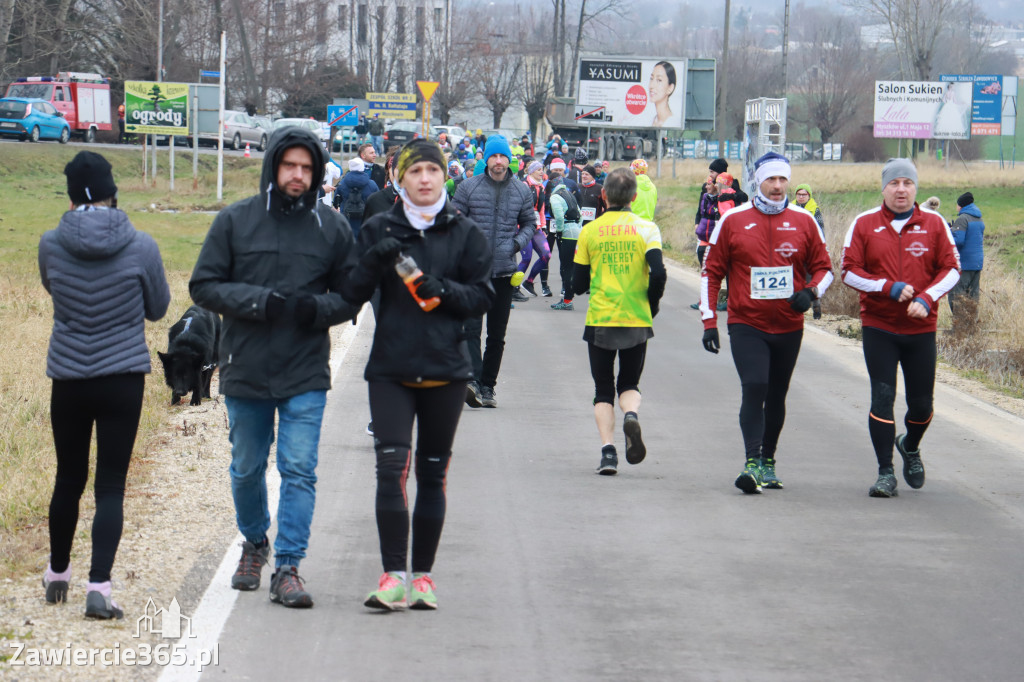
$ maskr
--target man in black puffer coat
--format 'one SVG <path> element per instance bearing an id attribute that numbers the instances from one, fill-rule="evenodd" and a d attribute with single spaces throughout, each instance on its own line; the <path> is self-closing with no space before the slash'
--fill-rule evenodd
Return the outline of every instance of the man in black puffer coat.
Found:
<path id="1" fill-rule="evenodd" d="M 509 171 L 511 152 L 507 139 L 500 135 L 492 135 L 487 141 L 484 152 L 486 172 L 466 180 L 459 185 L 452 202 L 457 210 L 472 220 L 487 238 L 493 257 L 492 275 L 495 292 L 494 302 L 487 314 L 487 334 L 485 350 L 481 356 L 482 317 L 468 319 L 465 325 L 475 378 L 467 387 L 467 404 L 473 407 L 496 407 L 495 387 L 501 363 L 513 292 L 511 278 L 516 269 L 515 256 L 531 241 L 536 229 L 537 219 L 530 190 Z"/>

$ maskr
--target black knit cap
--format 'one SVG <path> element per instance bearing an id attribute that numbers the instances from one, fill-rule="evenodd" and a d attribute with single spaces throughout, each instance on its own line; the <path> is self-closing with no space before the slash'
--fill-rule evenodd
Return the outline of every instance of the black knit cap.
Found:
<path id="1" fill-rule="evenodd" d="M 713 172 L 720 173 L 726 172 L 728 169 L 728 162 L 723 158 L 716 158 L 709 166 L 709 170 Z"/>
<path id="2" fill-rule="evenodd" d="M 72 202 L 76 205 L 95 203 L 113 197 L 117 194 L 117 188 L 112 175 L 112 166 L 103 156 L 91 151 L 81 151 L 65 166 L 64 173 L 67 177 L 67 192 Z"/>
<path id="3" fill-rule="evenodd" d="M 974 198 L 972 192 L 967 192 L 960 196 L 957 200 L 957 205 L 962 208 L 974 203 Z"/>
<path id="4" fill-rule="evenodd" d="M 577 147 L 574 153 L 574 161 L 577 166 L 585 165 L 589 158 L 588 153 L 586 149 L 582 147 Z"/>

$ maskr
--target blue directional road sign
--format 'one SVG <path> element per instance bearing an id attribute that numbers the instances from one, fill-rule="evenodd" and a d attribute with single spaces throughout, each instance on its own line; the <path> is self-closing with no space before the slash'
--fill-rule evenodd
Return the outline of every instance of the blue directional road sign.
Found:
<path id="1" fill-rule="evenodd" d="M 358 125 L 358 106 L 336 105 L 327 106 L 327 123 L 331 126 L 354 126 Z"/>
<path id="2" fill-rule="evenodd" d="M 200 70 L 200 77 L 220 78 L 220 71 L 206 70 Z"/>

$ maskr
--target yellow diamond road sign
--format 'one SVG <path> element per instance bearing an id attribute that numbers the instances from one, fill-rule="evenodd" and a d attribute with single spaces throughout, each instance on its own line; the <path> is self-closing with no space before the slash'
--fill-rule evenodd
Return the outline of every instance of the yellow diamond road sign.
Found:
<path id="1" fill-rule="evenodd" d="M 425 81 L 416 81 L 420 91 L 423 96 L 425 101 L 429 101 L 439 85 L 439 82 Z"/>

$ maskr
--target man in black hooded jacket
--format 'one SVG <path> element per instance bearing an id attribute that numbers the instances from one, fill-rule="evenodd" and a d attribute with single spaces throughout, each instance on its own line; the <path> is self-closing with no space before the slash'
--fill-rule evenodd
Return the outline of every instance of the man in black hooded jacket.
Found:
<path id="1" fill-rule="evenodd" d="M 291 607 L 311 607 L 314 603 L 298 575 L 298 564 L 305 556 L 314 507 L 318 444 L 327 391 L 331 385 L 329 327 L 351 319 L 357 310 L 340 296 L 343 265 L 354 242 L 345 218 L 315 198 L 324 176 L 326 153 L 314 133 L 295 126 L 274 131 L 265 153 L 259 194 L 232 204 L 218 214 L 207 235 L 190 281 L 190 293 L 195 303 L 224 316 L 220 352 L 220 389 L 228 409 L 232 455 L 230 474 L 238 527 L 245 539 L 241 560 L 231 582 L 234 589 L 253 590 L 259 588 L 262 568 L 269 558 L 268 530 L 271 518 L 267 503 L 265 472 L 278 415 L 277 464 L 281 477 L 277 535 L 274 545 L 276 571 L 271 579 L 270 600 Z"/>

